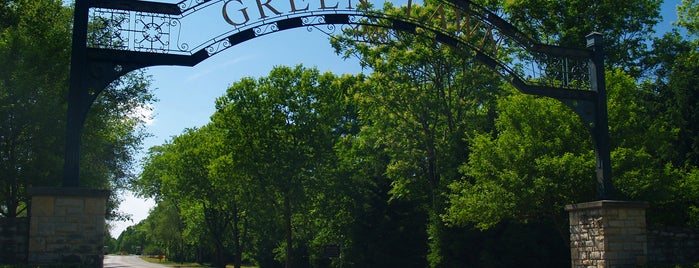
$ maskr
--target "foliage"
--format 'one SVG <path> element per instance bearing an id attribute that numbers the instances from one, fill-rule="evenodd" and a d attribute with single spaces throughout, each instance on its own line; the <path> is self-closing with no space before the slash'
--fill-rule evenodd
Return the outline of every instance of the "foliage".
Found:
<path id="1" fill-rule="evenodd" d="M 123 252 L 129 254 L 142 254 L 144 250 L 148 244 L 147 237 L 146 233 L 143 227 L 144 223 L 140 221 L 138 224 L 127 227 L 119 236 L 116 241 L 117 247 L 117 252 Z"/>
<path id="2" fill-rule="evenodd" d="M 168 144 L 151 149 L 141 177 L 137 184 L 141 194 L 155 197 L 162 202 L 177 202 L 186 238 L 190 242 L 203 237 L 216 245 L 217 265 L 222 265 L 228 250 L 233 248 L 238 266 L 250 247 L 259 250 L 276 251 L 276 260 L 285 259 L 287 263 L 304 263 L 301 258 L 295 260 L 294 255 L 307 256 L 305 243 L 296 243 L 298 239 L 305 241 L 317 234 L 307 231 L 314 223 L 299 215 L 323 213 L 312 209 L 333 200 L 318 194 L 335 189 L 320 180 L 333 176 L 333 145 L 338 137 L 345 134 L 349 127 L 342 117 L 345 110 L 343 104 L 345 90 L 357 81 L 350 78 L 339 79 L 332 74 L 321 74 L 315 69 L 276 67 L 268 77 L 257 79 L 247 78 L 232 85 L 227 94 L 217 101 L 217 112 L 212 118 L 212 123 L 200 129 L 192 129 L 175 138 Z M 283 230 L 284 236 L 269 234 L 275 230 Z M 266 257 L 259 256 L 262 263 Z M 154 225 L 162 225 L 149 220 Z"/>
<path id="3" fill-rule="evenodd" d="M 162 195 L 163 213 L 170 212 L 161 216 L 166 218 L 155 218 L 147 223 L 154 229 L 167 228 L 174 229 L 176 233 L 159 233 L 176 239 L 170 239 L 170 244 L 160 244 L 168 251 L 181 256 L 185 246 L 181 232 L 191 233 L 179 217 L 181 213 L 189 221 L 195 221 L 189 225 L 202 226 L 206 229 L 204 236 L 215 244 L 215 257 L 214 264 L 219 267 L 225 265 L 224 256 L 224 238 L 228 232 L 232 218 L 236 216 L 235 203 L 227 202 L 235 199 L 235 194 L 228 190 L 228 184 L 218 184 L 210 174 L 209 167 L 217 156 L 214 151 L 216 138 L 208 127 L 201 129 L 190 129 L 159 150 L 151 150 L 150 160 L 144 168 L 142 185 L 157 195 Z M 201 238 L 194 232 L 195 239 Z M 166 163 L 164 167 L 158 163 Z M 155 185 L 145 183 L 158 183 Z M 151 214 L 155 216 L 160 214 Z"/>
<path id="4" fill-rule="evenodd" d="M 682 0 L 680 5 L 677 6 L 678 21 L 675 24 L 686 29 L 689 34 L 699 37 L 699 2 L 695 0 Z"/>
<path id="5" fill-rule="evenodd" d="M 443 196 L 447 189 L 447 185 L 459 177 L 457 167 L 469 157 L 468 144 L 470 135 L 491 129 L 496 97 L 500 94 L 499 82 L 494 73 L 457 50 L 423 37 L 400 32 L 384 31 L 371 27 L 363 27 L 333 40 L 333 47 L 345 56 L 356 55 L 362 63 L 374 71 L 369 78 L 369 86 L 355 94 L 361 121 L 367 123 L 361 131 L 367 135 L 375 135 L 373 147 L 384 149 L 389 160 L 385 170 L 386 175 L 391 181 L 390 195 L 392 199 L 409 201 L 421 204 L 417 209 L 427 212 L 428 221 L 425 227 L 429 236 L 430 254 L 428 258 L 432 266 L 449 265 L 440 252 L 443 248 L 438 238 L 442 236 L 443 224 L 439 216 L 446 206 Z M 429 23 L 439 23 L 439 18 L 433 16 L 440 8 L 438 3 L 429 2 L 424 6 L 414 6 L 411 10 L 411 17 Z M 357 43 L 354 36 L 373 37 L 377 32 L 383 35 L 378 43 Z M 405 14 L 407 9 L 385 5 L 383 12 L 389 14 Z M 483 39 L 482 33 L 472 34 L 473 39 Z"/>
<path id="6" fill-rule="evenodd" d="M 506 219 L 527 221 L 543 217 L 557 217 L 563 222 L 561 207 L 566 204 L 590 201 L 593 196 L 593 154 L 590 148 L 589 137 L 579 119 L 561 104 L 545 99 L 538 99 L 521 95 L 512 95 L 498 102 L 497 135 L 483 134 L 475 138 L 470 161 L 461 168 L 466 176 L 464 180 L 452 184 L 451 206 L 445 217 L 451 224 L 463 225 L 474 222 L 479 228 L 488 229 Z M 688 188 L 694 180 L 694 170 L 679 169 L 654 157 L 667 148 L 674 138 L 672 131 L 658 125 L 665 123 L 658 120 L 642 120 L 652 117 L 652 111 L 647 110 L 645 95 L 631 77 L 618 70 L 607 74 L 609 97 L 610 132 L 614 148 L 612 153 L 615 184 L 622 199 L 650 201 L 652 208 L 649 212 L 650 223 L 687 224 L 689 208 L 694 207 L 695 194 Z M 676 196 L 681 191 L 686 198 Z"/>
<path id="7" fill-rule="evenodd" d="M 26 188 L 33 185 L 54 185 L 56 179 L 60 178 L 63 136 L 50 134 L 63 132 L 64 112 L 64 92 L 67 84 L 70 40 L 70 11 L 63 8 L 60 1 L 19 1 L 15 3 L 3 3 L 3 10 L 7 12 L 8 24 L 0 33 L 0 80 L 0 136 L 1 176 L 0 183 L 2 190 L 0 201 L 1 214 L 5 217 L 15 217 L 26 210 Z"/>
<path id="8" fill-rule="evenodd" d="M 225 261 L 253 261 L 262 267 L 282 266 L 338 267 L 340 260 L 326 258 L 322 252 L 326 245 L 339 245 L 345 266 L 412 267 L 509 267 L 524 263 L 545 267 L 569 265 L 566 205 L 595 199 L 595 160 L 589 128 L 569 107 L 555 100 L 521 94 L 495 76 L 493 72 L 457 50 L 423 37 L 373 27 L 356 27 L 331 40 L 339 55 L 358 57 L 369 74 L 338 76 L 302 66 L 273 68 L 267 77 L 243 79 L 234 83 L 216 103 L 217 110 L 208 126 L 189 130 L 164 145 L 152 148 L 137 184 L 143 195 L 155 197 L 161 205 L 145 223 L 154 235 L 146 237 L 168 251 L 178 243 L 197 253 L 183 259 L 214 259 L 200 252 L 222 250 Z M 585 35 L 593 30 L 604 31 L 610 67 L 606 71 L 614 182 L 619 199 L 649 201 L 648 223 L 691 226 L 699 225 L 699 176 L 696 122 L 696 43 L 674 32 L 646 44 L 658 16 L 659 1 L 589 2 L 503 1 L 481 1 L 501 11 L 525 32 L 549 43 L 582 47 Z M 438 20 L 439 6 L 430 2 L 412 7 L 411 16 L 420 21 Z M 403 15 L 407 10 L 387 4 L 383 12 Z M 371 37 L 380 43 L 357 43 L 357 36 Z"/>
<path id="9" fill-rule="evenodd" d="M 147 219 L 143 222 L 143 227 L 146 231 L 146 236 L 149 246 L 146 247 L 165 255 L 169 260 L 177 262 L 182 262 L 190 259 L 194 259 L 194 247 L 192 241 L 187 241 L 184 235 L 184 223 L 180 218 L 180 211 L 175 202 L 167 201 L 163 200 L 154 208 L 150 212 Z"/>
<path id="10" fill-rule="evenodd" d="M 64 138 L 71 41 L 72 8 L 63 6 L 63 2 L 51 0 L 33 1 L 3 1 L 0 10 L 2 25 L 0 36 L 0 89 L 0 155 L 2 159 L 0 181 L 3 190 L 0 194 L 0 214 L 4 217 L 15 217 L 25 213 L 27 200 L 26 189 L 31 187 L 48 186 L 58 186 L 61 178 Z M 144 121 L 137 111 L 155 100 L 149 90 L 150 80 L 141 70 L 128 75 L 110 85 L 98 99 L 88 117 L 83 139 L 81 170 L 85 179 L 81 186 L 119 191 L 124 188 L 128 178 L 134 176 L 132 163 L 136 152 L 146 134 L 142 128 Z M 122 218 L 127 216 L 115 212 L 119 200 L 112 197 L 109 201 L 109 218 Z"/>
<path id="11" fill-rule="evenodd" d="M 691 18 L 691 12 L 696 12 L 696 1 L 683 1 L 678 8 L 678 25 L 685 28 L 679 28 L 653 40 L 653 54 L 645 60 L 651 74 L 641 84 L 643 100 L 640 104 L 648 108 L 644 116 L 651 119 L 642 120 L 647 123 L 640 127 L 642 133 L 648 135 L 636 135 L 639 139 L 635 143 L 645 145 L 646 159 L 653 164 L 655 176 L 654 180 L 662 185 L 656 189 L 650 190 L 653 184 L 646 183 L 640 184 L 634 193 L 643 194 L 641 198 L 653 200 L 649 214 L 649 220 L 654 224 L 687 225 L 698 227 L 699 219 L 695 209 L 699 206 L 695 185 L 697 168 L 699 164 L 699 143 L 697 139 L 699 121 L 697 115 L 697 103 L 699 87 L 697 87 L 699 66 L 699 42 L 696 34 L 682 35 L 680 31 L 691 32 L 696 23 Z"/>
<path id="12" fill-rule="evenodd" d="M 509 20 L 519 29 L 525 33 L 547 43 L 570 47 L 582 47 L 586 44 L 585 37 L 592 32 L 598 32 L 603 34 L 605 42 L 606 60 L 608 65 L 614 68 L 622 68 L 636 75 L 640 75 L 639 60 L 646 56 L 647 52 L 646 41 L 650 39 L 653 33 L 653 28 L 660 20 L 659 8 L 663 0 L 643 0 L 625 1 L 605 0 L 592 2 L 579 0 L 553 1 L 540 0 L 530 1 L 513 0 L 502 1 Z"/>
<path id="13" fill-rule="evenodd" d="M 301 66 L 291 67 L 276 67 L 271 71 L 269 76 L 256 81 L 249 78 L 233 85 L 224 97 L 217 100 L 217 112 L 212 119 L 226 134 L 226 151 L 230 152 L 234 169 L 239 169 L 243 178 L 250 178 L 270 197 L 266 202 L 282 214 L 285 232 L 284 248 L 278 251 L 285 261 L 288 268 L 293 261 L 294 251 L 306 249 L 295 248 L 293 229 L 303 230 L 307 219 L 294 220 L 296 214 L 309 208 L 309 196 L 315 196 L 312 185 L 321 185 L 326 171 L 324 167 L 332 156 L 332 147 L 336 138 L 340 135 L 339 123 L 342 107 L 338 104 L 344 98 L 338 83 L 333 82 L 338 78 L 328 73 L 320 74 L 316 69 L 306 69 Z M 301 230 L 297 235 L 304 235 Z"/>
<path id="14" fill-rule="evenodd" d="M 516 94 L 500 99 L 498 103 L 498 116 L 495 122 L 497 135 L 486 133 L 476 135 L 471 146 L 472 153 L 467 164 L 460 168 L 466 178 L 451 184 L 450 207 L 445 217 L 451 224 L 462 225 L 472 222 L 482 229 L 489 229 L 505 219 L 526 221 L 559 216 L 563 205 L 588 200 L 594 195 L 593 172 L 594 156 L 591 151 L 590 137 L 580 119 L 570 110 L 562 104 L 552 99 L 535 98 L 527 95 Z"/>

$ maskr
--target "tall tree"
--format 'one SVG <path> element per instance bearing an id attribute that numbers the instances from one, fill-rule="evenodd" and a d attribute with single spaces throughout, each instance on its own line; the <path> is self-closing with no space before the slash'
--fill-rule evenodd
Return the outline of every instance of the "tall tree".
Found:
<path id="1" fill-rule="evenodd" d="M 336 227 L 326 232 L 327 227 L 320 229 L 325 233 L 345 235 L 339 239 L 343 248 L 342 255 L 345 266 L 392 267 L 426 267 L 428 263 L 425 255 L 428 250 L 426 225 L 427 219 L 424 200 L 412 200 L 392 197 L 392 179 L 387 177 L 386 170 L 390 161 L 389 152 L 383 144 L 377 141 L 384 137 L 375 133 L 376 128 L 367 128 L 363 118 L 356 113 L 357 132 L 353 135 L 344 136 L 335 147 L 338 158 L 337 173 L 338 179 L 333 181 L 337 188 L 332 196 L 327 196 L 327 203 L 342 204 L 342 208 L 334 208 L 338 216 L 330 217 L 320 217 L 320 220 L 330 221 Z M 325 240 L 326 243 L 338 243 L 337 237 L 329 237 L 335 240 Z M 367 89 L 354 89 L 358 93 Z M 372 86 L 369 82 L 362 86 Z M 359 98 L 361 94 L 352 94 Z M 351 220 L 344 218 L 349 216 Z"/>
<path id="2" fill-rule="evenodd" d="M 698 4 L 694 1 L 684 1 L 677 7 L 678 17 L 677 28 L 654 40 L 652 54 L 645 59 L 648 73 L 643 83 L 645 105 L 651 115 L 649 120 L 653 125 L 649 127 L 651 135 L 637 135 L 645 138 L 645 144 L 648 157 L 659 170 L 655 172 L 664 186 L 653 192 L 643 191 L 650 183 L 642 184 L 634 194 L 641 194 L 646 198 L 652 198 L 649 219 L 655 222 L 676 225 L 697 225 L 699 218 L 696 187 L 691 186 L 696 184 L 699 161 L 699 122 L 697 102 L 699 98 L 699 87 L 697 87 L 699 71 L 699 33 L 697 33 L 697 21 L 695 17 Z M 665 135 L 657 135 L 660 129 Z M 641 133 L 649 133 L 644 129 Z"/>
<path id="3" fill-rule="evenodd" d="M 194 247 L 190 241 L 187 241 L 184 234 L 186 229 L 185 223 L 181 218 L 181 210 L 176 201 L 167 199 L 169 200 L 160 200 L 154 208 L 150 211 L 148 216 L 143 222 L 143 228 L 147 231 L 146 238 L 150 242 L 146 247 L 148 251 L 158 251 L 158 254 L 164 254 L 170 261 L 181 262 L 190 261 L 194 259 Z"/>
<path id="4" fill-rule="evenodd" d="M 663 0 L 644 0 L 622 1 L 609 0 L 593 1 L 574 0 L 556 1 L 537 0 L 531 1 L 501 1 L 508 18 L 518 29 L 546 43 L 569 47 L 584 47 L 586 43 L 585 37 L 592 32 L 599 32 L 603 34 L 605 42 L 606 62 L 609 66 L 623 68 L 638 77 L 641 73 L 640 59 L 646 55 L 648 51 L 646 45 L 653 33 L 653 28 L 660 20 L 660 6 Z"/>
<path id="5" fill-rule="evenodd" d="M 472 223 L 483 229 L 491 228 L 504 221 L 535 221 L 542 217 L 548 217 L 558 222 L 565 222 L 566 217 L 561 208 L 566 204 L 589 201 L 594 199 L 593 181 L 594 166 L 589 133 L 575 114 L 562 104 L 550 99 L 537 99 L 530 96 L 514 95 L 499 101 L 496 134 L 483 134 L 474 142 L 472 156 L 462 170 L 466 176 L 463 181 L 452 184 L 451 207 L 445 216 L 451 224 L 464 225 Z M 646 99 L 648 94 L 632 77 L 621 70 L 607 72 L 609 107 L 610 133 L 612 141 L 612 151 L 614 184 L 621 199 L 648 201 L 651 205 L 648 215 L 650 224 L 687 224 L 692 205 L 696 206 L 692 183 L 696 181 L 696 173 L 683 170 L 662 159 L 662 151 L 668 149 L 675 138 L 674 131 L 667 123 L 654 118 L 656 114 Z M 568 228 L 563 224 L 558 224 L 558 228 Z"/>
<path id="6" fill-rule="evenodd" d="M 675 24 L 686 29 L 688 33 L 694 35 L 696 41 L 696 37 L 699 37 L 699 2 L 695 0 L 682 0 L 680 5 L 677 8 L 678 20 Z"/>
<path id="7" fill-rule="evenodd" d="M 458 166 L 468 158 L 468 141 L 471 134 L 491 131 L 496 97 L 501 93 L 499 88 L 500 82 L 495 73 L 459 51 L 428 38 L 374 27 L 361 27 L 334 41 L 335 49 L 346 56 L 357 55 L 362 63 L 371 68 L 373 72 L 369 78 L 371 84 L 365 92 L 358 92 L 360 116 L 367 124 L 368 132 L 378 135 L 376 147 L 385 147 L 390 158 L 385 174 L 392 180 L 391 198 L 422 201 L 421 209 L 429 215 L 428 228 L 430 251 L 426 257 L 432 266 L 450 265 L 441 251 L 448 246 L 441 243 L 441 238 L 447 236 L 441 216 L 446 206 L 445 193 L 449 184 L 459 178 Z M 425 23 L 439 25 L 442 18 L 434 15 L 441 11 L 437 1 L 426 1 L 425 6 L 413 6 L 410 10 L 410 16 Z M 389 14 L 403 15 L 409 11 L 406 7 L 398 8 L 387 4 L 382 12 Z M 484 37 L 483 33 L 469 34 L 474 44 L 480 44 Z M 372 43 L 357 42 L 357 36 L 361 40 L 367 40 Z M 464 29 L 449 28 L 456 33 Z M 443 16 L 456 16 L 456 14 L 446 14 Z"/>
<path id="8" fill-rule="evenodd" d="M 676 28 L 662 36 L 653 40 L 653 53 L 644 60 L 650 73 L 645 82 L 649 104 L 659 116 L 659 124 L 664 123 L 663 127 L 676 129 L 677 133 L 675 144 L 670 148 L 666 148 L 662 153 L 664 159 L 678 166 L 699 166 L 699 127 L 699 117 L 695 116 L 698 108 L 696 104 L 699 99 L 699 87 L 697 87 L 697 74 L 699 70 L 699 32 L 697 32 L 697 19 L 692 17 L 697 13 L 698 4 L 694 1 L 682 1 L 682 5 L 678 6 L 678 22 L 675 24 L 681 27 Z M 688 35 L 679 34 L 682 31 L 689 33 Z"/>
<path id="9" fill-rule="evenodd" d="M 275 67 L 268 76 L 259 79 L 245 78 L 231 86 L 225 95 L 217 100 L 217 112 L 212 119 L 226 135 L 227 148 L 235 155 L 236 167 L 259 184 L 274 206 L 282 215 L 285 236 L 283 253 L 286 268 L 297 262 L 294 257 L 294 224 L 300 224 L 304 222 L 294 222 L 294 213 L 303 213 L 309 205 L 308 196 L 312 196 L 313 188 L 309 185 L 320 184 L 324 159 L 331 156 L 341 111 L 338 104 L 342 94 L 333 83 L 337 78 L 330 73 L 320 74 L 317 69 L 308 69 L 299 65 L 293 68 L 285 67 Z"/>
<path id="10" fill-rule="evenodd" d="M 3 63 L 0 70 L 0 147 L 1 167 L 0 183 L 2 187 L 0 211 L 1 216 L 15 217 L 25 209 L 27 188 L 37 186 L 56 186 L 60 184 L 64 138 L 60 133 L 64 133 L 71 39 L 71 8 L 64 6 L 61 1 L 50 0 L 34 1 L 19 0 L 15 1 L 3 1 L 1 11 L 3 27 L 0 33 L 0 59 Z M 133 173 L 131 163 L 140 143 L 146 134 L 142 129 L 144 121 L 137 111 L 155 100 L 149 90 L 149 78 L 142 72 L 135 72 L 110 85 L 100 97 L 89 115 L 84 140 L 82 172 L 86 175 L 83 185 L 104 189 L 122 189 L 126 181 Z M 115 212 L 117 200 L 110 199 L 110 211 Z M 109 216 L 120 216 L 114 212 Z"/>
<path id="11" fill-rule="evenodd" d="M 446 218 L 452 223 L 463 225 L 469 222 L 475 223 L 480 229 L 489 229 L 504 219 L 533 220 L 540 218 L 560 217 L 563 206 L 578 200 L 588 200 L 594 196 L 592 174 L 594 157 L 591 153 L 590 137 L 582 124 L 575 114 L 562 104 L 552 99 L 543 99 L 521 94 L 515 94 L 502 99 L 498 102 L 497 135 L 490 133 L 477 134 L 471 147 L 472 153 L 468 163 L 461 168 L 466 177 L 461 181 L 452 183 L 451 205 Z"/>
<path id="12" fill-rule="evenodd" d="M 7 24 L 0 33 L 0 73 L 0 143 L 1 169 L 2 199 L 0 209 L 2 216 L 15 217 L 26 209 L 26 188 L 35 185 L 44 185 L 60 178 L 60 155 L 63 138 L 52 133 L 61 133 L 64 111 L 62 107 L 67 83 L 70 40 L 70 10 L 62 7 L 60 1 L 6 1 L 3 5 L 3 16 L 0 20 Z"/>
<path id="13" fill-rule="evenodd" d="M 220 180 L 209 171 L 211 167 L 220 154 L 220 145 L 221 139 L 217 136 L 214 127 L 206 126 L 200 129 L 188 129 L 183 134 L 176 137 L 162 149 L 152 151 L 156 155 L 150 155 L 143 172 L 143 180 L 139 182 L 146 192 L 160 191 L 155 195 L 162 195 L 162 199 L 177 200 L 179 206 L 186 217 L 190 219 L 188 223 L 190 228 L 203 229 L 213 243 L 215 253 L 214 266 L 219 267 L 224 267 L 227 248 L 228 235 L 231 229 L 231 225 L 240 215 L 236 201 L 237 194 L 231 188 L 234 183 Z"/>

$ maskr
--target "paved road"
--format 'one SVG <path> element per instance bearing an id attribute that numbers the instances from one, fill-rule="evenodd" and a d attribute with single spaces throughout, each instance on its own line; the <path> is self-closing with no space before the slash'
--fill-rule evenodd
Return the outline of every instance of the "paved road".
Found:
<path id="1" fill-rule="evenodd" d="M 146 262 L 135 255 L 127 255 L 123 256 L 117 255 L 105 255 L 104 258 L 104 268 L 127 268 L 125 267 L 134 268 L 172 268 L 169 266 L 161 265 L 159 264 Z"/>

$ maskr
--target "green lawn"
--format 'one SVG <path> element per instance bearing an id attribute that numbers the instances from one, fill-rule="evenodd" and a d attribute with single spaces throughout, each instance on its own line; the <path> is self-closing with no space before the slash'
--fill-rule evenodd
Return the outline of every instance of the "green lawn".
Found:
<path id="1" fill-rule="evenodd" d="M 160 260 L 159 259 L 147 256 L 141 256 L 140 258 L 148 262 L 155 263 L 176 267 L 198 267 L 207 268 L 212 266 L 210 266 L 204 265 L 196 263 L 178 263 L 170 261 L 166 259 Z M 246 268 L 256 268 L 256 266 L 246 266 L 244 265 L 241 267 Z M 227 265 L 227 268 L 233 268 L 233 265 Z"/>

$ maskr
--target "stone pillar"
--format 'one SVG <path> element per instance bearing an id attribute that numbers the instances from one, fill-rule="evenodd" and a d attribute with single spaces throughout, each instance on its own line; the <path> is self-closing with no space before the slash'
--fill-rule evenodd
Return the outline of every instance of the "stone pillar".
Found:
<path id="1" fill-rule="evenodd" d="M 647 203 L 603 200 L 593 202 L 568 205 L 564 208 L 569 212 L 572 267 L 605 267 L 636 267 L 647 263 L 647 243 L 645 210 L 648 206 Z"/>
<path id="2" fill-rule="evenodd" d="M 0 218 L 0 264 L 12 264 L 25 263 L 27 259 L 27 245 L 28 235 L 29 217 L 18 217 L 16 218 Z"/>
<path id="3" fill-rule="evenodd" d="M 70 264 L 85 267 L 102 267 L 105 225 L 106 202 L 110 191 L 82 188 L 33 188 L 28 191 L 31 198 L 29 236 L 28 263 L 33 264 Z"/>

